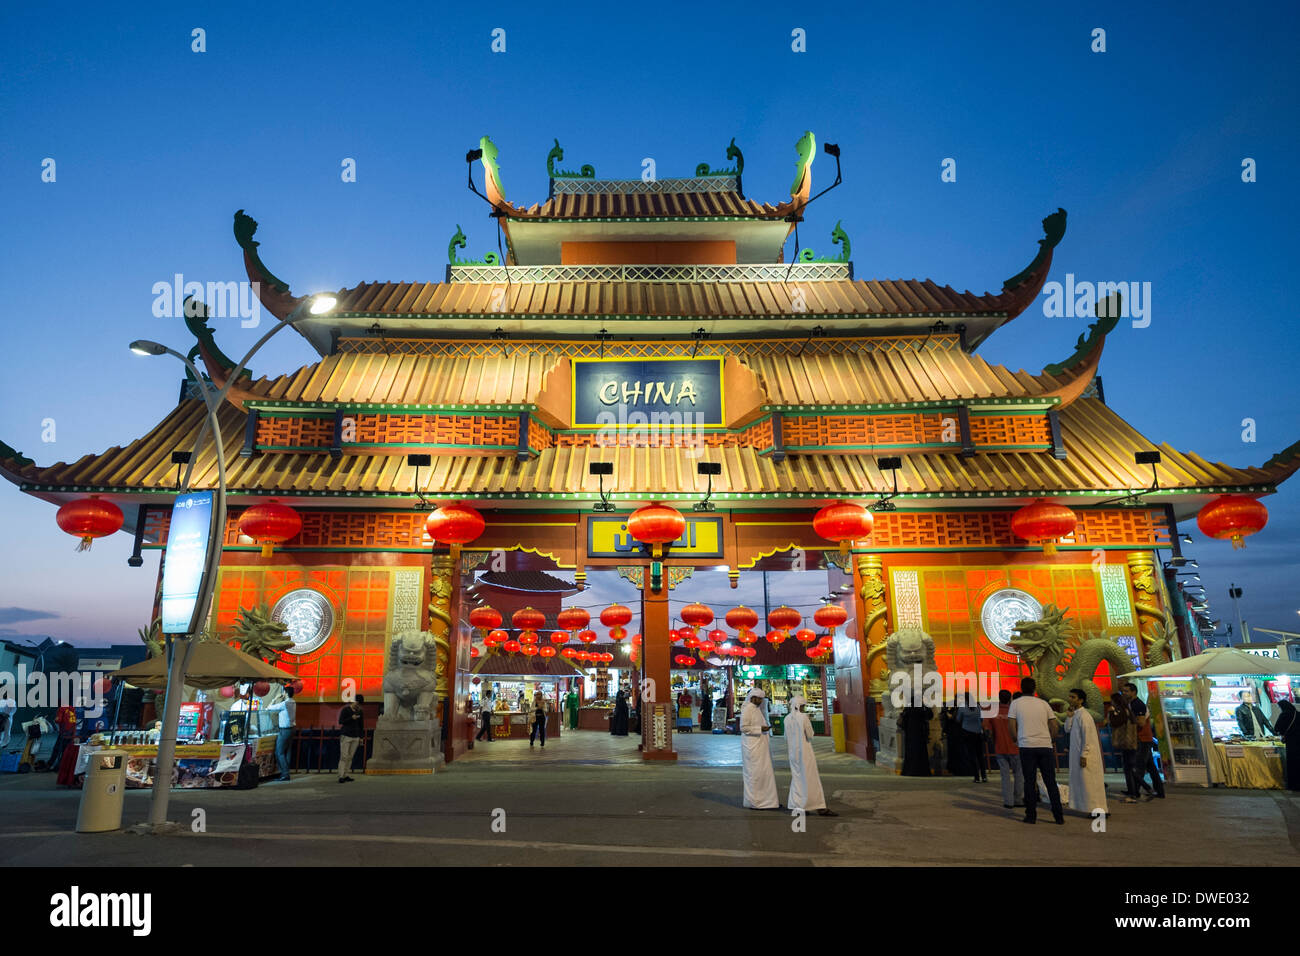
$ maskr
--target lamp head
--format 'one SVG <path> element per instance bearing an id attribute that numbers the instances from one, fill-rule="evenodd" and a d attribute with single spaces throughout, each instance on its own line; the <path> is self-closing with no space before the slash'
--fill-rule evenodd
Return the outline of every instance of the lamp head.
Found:
<path id="1" fill-rule="evenodd" d="M 314 295 L 310 300 L 309 311 L 311 315 L 322 315 L 331 312 L 337 305 L 337 297 L 331 294 L 325 293 Z"/>
<path id="2" fill-rule="evenodd" d="M 133 341 L 129 346 L 130 350 L 137 355 L 163 355 L 166 351 L 166 347 L 156 342 L 144 339 Z"/>

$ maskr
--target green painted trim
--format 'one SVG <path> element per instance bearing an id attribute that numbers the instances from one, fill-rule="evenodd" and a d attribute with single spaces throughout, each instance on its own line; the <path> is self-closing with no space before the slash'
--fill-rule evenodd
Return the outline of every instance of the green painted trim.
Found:
<path id="1" fill-rule="evenodd" d="M 988 500 L 1017 499 L 1029 497 L 1076 498 L 1113 498 L 1117 496 L 1143 493 L 1149 489 L 1094 489 L 1079 491 L 1028 488 L 994 492 L 964 492 L 952 491 L 919 493 L 901 492 L 893 500 L 926 501 L 932 499 Z M 367 498 L 411 500 L 417 496 L 412 492 L 381 492 L 266 490 L 236 490 L 227 491 L 228 497 L 264 497 L 271 493 L 280 498 Z M 841 497 L 872 498 L 881 493 L 875 489 L 817 492 L 713 493 L 713 500 L 741 501 L 788 500 L 823 500 Z M 20 491 L 30 492 L 176 496 L 175 487 L 131 488 L 116 486 L 42 485 L 22 483 L 18 486 Z M 594 502 L 599 499 L 597 493 L 547 492 L 471 493 L 454 494 L 458 500 L 514 501 L 519 500 L 548 500 Z M 1203 486 L 1179 489 L 1160 489 L 1159 495 L 1213 495 L 1234 493 L 1262 495 L 1277 493 L 1274 485 L 1247 486 Z M 605 496 L 612 500 L 639 501 L 651 497 L 657 500 L 696 501 L 701 493 L 664 493 L 648 490 L 639 492 L 610 492 Z M 1138 510 L 1154 510 L 1156 504 Z M 425 496 L 447 496 L 439 492 Z"/>
<path id="2" fill-rule="evenodd" d="M 829 413 L 892 412 L 956 410 L 964 405 L 974 404 L 1006 406 L 1007 412 L 1000 409 L 972 411 L 971 415 L 997 416 L 1018 414 L 1023 415 L 1041 414 L 1046 411 L 1045 404 L 1056 405 L 1061 401 L 1058 397 L 1025 397 L 978 399 L 971 398 L 889 403 L 808 405 L 789 405 L 767 404 L 760 406 L 764 412 L 780 412 L 791 417 L 824 417 Z M 1034 406 L 1020 411 L 1011 411 L 1018 406 Z"/>

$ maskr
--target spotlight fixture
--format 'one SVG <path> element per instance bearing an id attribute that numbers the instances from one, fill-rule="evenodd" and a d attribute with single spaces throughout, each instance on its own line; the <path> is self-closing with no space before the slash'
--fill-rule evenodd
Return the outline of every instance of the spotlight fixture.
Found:
<path id="1" fill-rule="evenodd" d="M 415 469 L 415 477 L 413 483 L 413 490 L 418 499 L 414 510 L 428 510 L 428 504 L 419 487 L 419 468 L 431 466 L 431 454 L 407 454 L 406 459 L 407 465 Z"/>
<path id="2" fill-rule="evenodd" d="M 876 502 L 869 506 L 869 510 L 877 513 L 892 512 L 897 510 L 891 499 L 898 497 L 898 485 L 897 472 L 901 465 L 901 456 L 886 456 L 878 459 L 877 464 L 882 472 L 892 472 L 893 490 L 889 493 L 882 493 Z"/>
<path id="3" fill-rule="evenodd" d="M 589 467 L 589 474 L 598 477 L 599 493 L 600 500 L 594 505 L 592 511 L 600 513 L 607 513 L 615 510 L 614 506 L 609 500 L 603 488 L 603 477 L 613 474 L 613 462 L 590 462 Z"/>
<path id="4" fill-rule="evenodd" d="M 721 474 L 721 462 L 697 462 L 697 474 L 704 475 L 708 478 L 707 490 L 704 499 L 694 505 L 693 510 L 697 512 L 711 512 L 717 509 L 710 501 L 712 492 L 712 476 Z"/>

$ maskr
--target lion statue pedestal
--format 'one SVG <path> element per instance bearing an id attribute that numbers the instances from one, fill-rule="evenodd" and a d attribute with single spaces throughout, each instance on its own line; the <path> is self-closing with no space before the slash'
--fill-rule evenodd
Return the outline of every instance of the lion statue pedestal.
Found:
<path id="1" fill-rule="evenodd" d="M 434 715 L 436 650 L 434 637 L 427 632 L 405 631 L 394 635 L 390 645 L 383 685 L 384 697 L 384 713 L 376 723 L 373 754 L 366 766 L 366 772 L 379 774 L 432 773 L 443 758 L 434 745 L 440 734 L 439 722 Z"/>
<path id="2" fill-rule="evenodd" d="M 916 677 L 937 671 L 934 640 L 930 635 L 917 628 L 903 628 L 889 636 L 886 642 L 886 668 L 879 681 L 873 682 L 872 694 L 882 701 L 882 715 L 879 727 L 879 744 L 875 760 L 877 766 L 885 769 L 899 771 L 903 765 L 902 742 L 902 731 L 898 721 L 901 709 L 895 702 L 892 690 L 896 682 L 895 674 L 908 677 L 908 686 L 916 682 Z M 923 688 L 918 684 L 914 690 L 919 694 Z"/>

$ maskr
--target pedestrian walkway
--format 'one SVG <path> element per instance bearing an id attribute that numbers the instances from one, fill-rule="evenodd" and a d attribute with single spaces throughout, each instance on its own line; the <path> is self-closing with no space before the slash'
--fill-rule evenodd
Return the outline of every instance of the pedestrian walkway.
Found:
<path id="1" fill-rule="evenodd" d="M 549 737 L 546 747 L 535 746 L 530 750 L 527 738 L 475 742 L 473 750 L 455 765 L 485 764 L 500 765 L 530 764 L 541 761 L 551 764 L 584 765 L 616 765 L 639 764 L 644 762 L 638 747 L 640 736 L 615 737 L 604 731 L 566 730 L 559 738 Z M 678 754 L 677 764 L 684 766 L 713 767 L 740 767 L 740 736 L 697 732 L 674 733 L 673 746 Z M 830 737 L 817 737 L 812 741 L 820 767 L 852 766 L 867 768 L 866 762 L 848 754 L 835 754 Z M 774 760 L 778 767 L 785 767 L 787 748 L 785 737 L 772 737 L 770 743 Z"/>

